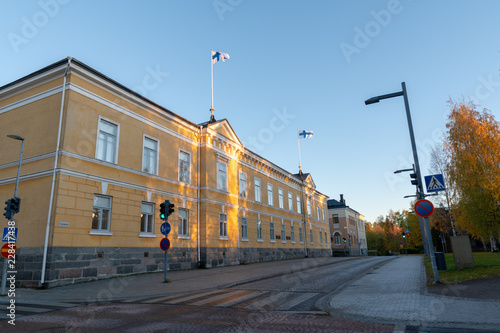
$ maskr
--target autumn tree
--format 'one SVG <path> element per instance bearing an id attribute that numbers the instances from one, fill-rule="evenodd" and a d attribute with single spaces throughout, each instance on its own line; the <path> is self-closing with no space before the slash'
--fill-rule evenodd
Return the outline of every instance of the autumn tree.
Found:
<path id="1" fill-rule="evenodd" d="M 456 189 L 459 200 L 459 213 L 456 220 L 456 225 L 482 240 L 489 239 L 492 244 L 492 251 L 496 246 L 494 237 L 500 234 L 500 216 L 499 212 L 500 192 L 500 132 L 498 124 L 489 110 L 477 111 L 477 106 L 471 101 L 454 102 L 450 99 L 449 103 L 451 111 L 447 125 L 447 136 L 445 140 L 445 149 L 448 155 L 449 163 L 447 169 L 450 181 Z"/>

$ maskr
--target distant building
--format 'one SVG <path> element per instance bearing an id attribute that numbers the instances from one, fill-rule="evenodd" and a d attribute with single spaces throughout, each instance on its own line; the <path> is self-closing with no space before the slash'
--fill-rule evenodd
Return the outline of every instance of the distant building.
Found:
<path id="1" fill-rule="evenodd" d="M 346 205 L 346 201 L 341 193 L 340 200 L 330 199 L 328 201 L 328 215 L 331 233 L 331 244 L 334 252 L 344 252 L 344 251 L 353 255 L 367 255 L 367 246 L 364 220 L 364 216 L 359 213 L 355 210 Z"/>
<path id="2" fill-rule="evenodd" d="M 3 202 L 13 195 L 20 147 L 19 142 L 6 138 L 7 133 L 25 137 L 23 161 L 18 196 L 22 199 L 20 213 L 14 216 L 18 228 L 17 281 L 22 281 L 23 285 L 46 285 L 51 286 L 133 273 L 160 271 L 164 269 L 164 254 L 158 245 L 163 237 L 160 231 L 159 205 L 166 199 L 175 204 L 175 212 L 169 217 L 171 247 L 168 251 L 168 269 L 187 269 L 197 267 L 208 267 L 291 258 L 331 255 L 329 223 L 326 219 L 327 196 L 318 192 L 310 174 L 293 174 L 244 147 L 226 119 L 196 124 L 138 94 L 74 58 L 66 58 L 0 88 L 0 147 L 0 198 Z"/>

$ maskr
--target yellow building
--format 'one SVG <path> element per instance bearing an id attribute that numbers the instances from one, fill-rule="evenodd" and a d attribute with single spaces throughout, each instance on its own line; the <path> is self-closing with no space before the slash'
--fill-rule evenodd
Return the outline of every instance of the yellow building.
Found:
<path id="1" fill-rule="evenodd" d="M 18 229 L 17 279 L 24 285 L 41 285 L 52 286 L 119 275 L 164 270 L 164 253 L 158 245 L 163 237 L 160 231 L 159 205 L 166 200 L 175 204 L 175 211 L 169 218 L 171 247 L 168 251 L 168 269 L 186 269 L 311 256 L 331 256 L 330 228 L 326 215 L 328 197 L 318 192 L 310 174 L 292 174 L 244 147 L 226 119 L 196 124 L 149 100 L 75 59 L 69 57 L 0 88 L 0 198 L 4 201 L 13 197 L 20 144 L 5 135 L 11 134 L 23 137 L 25 141 L 18 195 L 21 199 L 21 209 L 14 219 Z"/>

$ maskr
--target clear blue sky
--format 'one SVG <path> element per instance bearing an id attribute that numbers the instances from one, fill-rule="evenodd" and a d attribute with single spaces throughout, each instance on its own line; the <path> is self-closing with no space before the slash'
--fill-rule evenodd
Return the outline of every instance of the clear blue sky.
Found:
<path id="1" fill-rule="evenodd" d="M 471 97 L 500 118 L 500 37 L 500 1 L 426 1 L 422 0 L 376 1 L 221 0 L 189 1 L 4 0 L 0 2 L 0 86 L 68 56 L 74 57 L 124 85 L 142 92 L 145 96 L 194 122 L 208 121 L 210 113 L 210 49 L 228 53 L 231 59 L 214 65 L 214 103 L 216 119 L 227 118 L 242 142 L 252 150 L 292 173 L 298 172 L 297 129 L 314 131 L 314 138 L 301 141 L 302 170 L 311 173 L 319 191 L 333 198 L 343 194 L 349 206 L 363 214 L 369 222 L 392 210 L 410 209 L 410 200 L 402 197 L 415 192 L 407 173 L 395 178 L 392 171 L 410 167 L 413 161 L 403 101 L 400 97 L 365 106 L 363 101 L 370 97 L 400 91 L 402 81 L 406 81 L 423 176 L 428 174 L 428 146 L 438 141 L 445 129 L 449 98 Z M 158 73 L 156 84 L 145 89 L 144 80 L 151 71 Z"/>

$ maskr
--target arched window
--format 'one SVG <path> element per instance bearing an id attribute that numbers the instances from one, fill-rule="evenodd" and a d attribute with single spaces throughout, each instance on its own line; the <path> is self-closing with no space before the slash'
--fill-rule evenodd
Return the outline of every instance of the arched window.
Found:
<path id="1" fill-rule="evenodd" d="M 335 231 L 334 238 L 335 245 L 341 245 L 341 237 L 340 233 L 336 232 Z"/>

